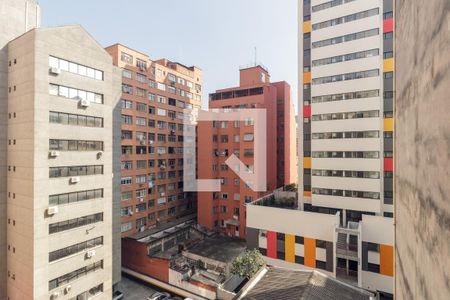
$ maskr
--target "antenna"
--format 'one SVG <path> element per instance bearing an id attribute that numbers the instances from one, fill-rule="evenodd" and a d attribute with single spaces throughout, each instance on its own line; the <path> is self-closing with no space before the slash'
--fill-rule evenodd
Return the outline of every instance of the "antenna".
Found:
<path id="1" fill-rule="evenodd" d="M 255 57 L 253 58 L 255 58 L 254 62 L 254 66 L 257 66 L 257 48 L 255 45 L 254 49 L 255 53 Z"/>

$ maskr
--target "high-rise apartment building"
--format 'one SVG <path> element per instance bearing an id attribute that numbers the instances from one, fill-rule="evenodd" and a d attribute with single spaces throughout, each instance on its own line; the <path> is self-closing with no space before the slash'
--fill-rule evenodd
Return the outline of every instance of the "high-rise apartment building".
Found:
<path id="1" fill-rule="evenodd" d="M 33 0 L 5 0 L 0 3 L 0 19 L 3 23 L 0 27 L 0 250 L 0 280 L 0 300 L 6 299 L 7 258 L 5 249 L 7 244 L 6 222 L 7 214 L 7 142 L 8 88 L 8 62 L 7 43 L 11 40 L 31 29 L 40 26 L 40 9 L 38 4 Z"/>
<path id="2" fill-rule="evenodd" d="M 394 70 L 393 51 L 393 1 L 347 0 L 335 1 L 303 0 L 299 2 L 301 34 L 299 40 L 300 83 L 304 88 L 299 94 L 299 107 L 303 124 L 299 128 L 300 138 L 304 141 L 299 148 L 299 176 L 303 182 L 299 184 L 299 195 L 304 211 L 327 214 L 340 214 L 340 219 L 336 244 L 357 249 L 356 257 L 337 254 L 335 265 L 356 277 L 359 285 L 374 290 L 392 293 L 393 259 L 393 241 L 390 232 L 376 231 L 377 217 L 380 221 L 379 229 L 386 227 L 380 223 L 392 223 L 393 209 L 393 74 Z M 364 216 L 375 216 L 370 218 L 371 222 L 364 222 Z M 362 234 L 370 228 L 370 235 Z M 366 240 L 370 236 L 373 240 Z"/>
<path id="3" fill-rule="evenodd" d="M 245 237 L 246 216 L 245 205 L 259 198 L 263 195 L 283 185 L 295 182 L 295 170 L 296 166 L 294 109 L 290 99 L 290 87 L 288 83 L 284 82 L 271 83 L 268 70 L 259 65 L 254 67 L 240 69 L 240 83 L 239 87 L 218 90 L 209 97 L 209 109 L 262 109 L 266 109 L 266 123 L 267 159 L 266 164 L 267 192 L 255 192 L 243 181 L 237 175 L 225 162 L 231 154 L 236 155 L 251 172 L 254 168 L 254 126 L 258 126 L 251 117 L 245 121 L 217 121 L 211 122 L 201 121 L 198 125 L 198 179 L 221 179 L 221 192 L 199 192 L 198 211 L 198 223 L 210 230 L 215 230 L 231 236 Z"/>
<path id="4" fill-rule="evenodd" d="M 6 244 L 2 252 L 6 250 L 6 286 L 1 285 L 2 299 L 86 299 L 95 295 L 102 299 L 111 299 L 114 284 L 120 279 L 120 255 L 119 233 L 118 220 L 113 210 L 118 210 L 113 191 L 113 176 L 118 182 L 118 164 L 113 165 L 113 159 L 119 159 L 120 149 L 113 136 L 114 122 L 119 123 L 120 113 L 116 108 L 120 97 L 120 71 L 113 66 L 111 58 L 93 38 L 79 26 L 33 29 L 9 42 L 6 47 L 7 99 L 2 99 L 2 107 L 8 108 L 1 132 L 6 132 L 6 209 L 5 219 L 6 235 Z M 33 4 L 27 3 L 20 12 L 28 11 Z"/>
<path id="5" fill-rule="evenodd" d="M 396 1 L 396 29 L 398 33 L 395 38 L 396 64 L 396 104 L 395 115 L 396 121 L 395 150 L 398 155 L 396 159 L 395 199 L 395 298 L 400 300 L 407 299 L 450 299 L 450 187 L 449 183 L 450 157 L 450 66 L 450 3 L 446 0 L 427 1 L 425 10 L 423 1 L 411 0 L 409 1 Z"/>
<path id="6" fill-rule="evenodd" d="M 126 237 L 143 231 L 160 223 L 166 222 L 196 212 L 196 193 L 183 192 L 183 110 L 201 107 L 202 73 L 200 69 L 194 66 L 190 67 L 165 59 L 151 60 L 149 56 L 119 44 L 115 44 L 106 49 L 113 58 L 114 64 L 122 69 L 122 94 L 120 103 L 122 112 L 121 136 L 122 144 L 121 169 L 121 227 L 122 237 Z"/>

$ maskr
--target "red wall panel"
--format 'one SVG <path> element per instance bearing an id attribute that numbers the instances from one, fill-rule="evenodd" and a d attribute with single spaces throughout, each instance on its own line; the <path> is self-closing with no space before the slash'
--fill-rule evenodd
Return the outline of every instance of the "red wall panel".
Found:
<path id="1" fill-rule="evenodd" d="M 388 19 L 384 20 L 383 25 L 383 33 L 392 32 L 393 30 L 393 18 Z"/>
<path id="2" fill-rule="evenodd" d="M 267 257 L 274 258 L 276 259 L 277 257 L 277 236 L 276 232 L 271 231 L 267 231 Z"/>
<path id="3" fill-rule="evenodd" d="M 309 117 L 307 118 L 311 117 L 311 106 L 307 105 L 306 104 L 303 108 L 303 113 L 305 118 Z"/>
<path id="4" fill-rule="evenodd" d="M 384 158 L 384 171 L 393 171 L 393 158 Z"/>

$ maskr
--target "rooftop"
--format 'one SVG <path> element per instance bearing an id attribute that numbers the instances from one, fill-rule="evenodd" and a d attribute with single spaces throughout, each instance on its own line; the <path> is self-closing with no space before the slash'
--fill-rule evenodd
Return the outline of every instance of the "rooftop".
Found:
<path id="1" fill-rule="evenodd" d="M 137 240 L 141 242 L 147 242 L 153 239 L 161 238 L 165 235 L 169 235 L 175 231 L 177 226 L 180 228 L 184 227 L 184 225 L 188 225 L 193 224 L 196 218 L 196 214 L 194 213 L 169 222 L 159 223 L 154 227 L 138 233 L 134 235 L 129 237 L 129 238 Z"/>
<path id="2" fill-rule="evenodd" d="M 284 300 L 302 299 L 311 300 L 332 300 L 336 299 L 347 300 L 370 300 L 374 295 L 369 292 L 338 281 L 319 272 L 315 271 L 292 270 L 272 267 L 269 267 L 266 272 L 247 293 L 240 299 L 253 300 L 273 299 Z"/>
<path id="3" fill-rule="evenodd" d="M 236 239 L 231 238 L 222 236 L 216 236 L 205 239 L 186 251 L 187 252 L 200 256 L 206 257 L 214 260 L 222 262 L 227 263 L 231 262 L 234 258 L 240 255 L 246 248 L 246 243 L 244 240 Z"/>
<path id="4" fill-rule="evenodd" d="M 293 209 L 298 210 L 298 204 L 297 189 L 294 183 L 289 185 L 285 186 L 276 190 L 271 194 L 265 196 L 250 203 L 250 205 L 255 205 L 271 207 L 289 209 Z"/>

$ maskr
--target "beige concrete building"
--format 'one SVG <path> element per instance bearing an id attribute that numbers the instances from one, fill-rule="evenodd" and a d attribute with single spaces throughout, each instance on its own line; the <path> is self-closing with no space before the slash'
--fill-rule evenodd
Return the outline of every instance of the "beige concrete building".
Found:
<path id="1" fill-rule="evenodd" d="M 397 174 L 395 178 L 395 254 L 395 299 L 450 299 L 450 187 L 449 183 L 450 169 L 450 98 L 450 2 L 446 0 L 426 1 L 426 8 L 423 1 L 411 0 L 409 1 L 396 1 L 397 20 L 396 25 L 399 34 L 395 36 L 396 66 L 396 105 L 395 152 L 399 153 L 395 166 Z"/>
<path id="2" fill-rule="evenodd" d="M 113 186 L 119 186 L 117 182 L 119 176 L 111 176 L 118 171 L 120 144 L 114 144 L 114 129 L 119 129 L 120 112 L 118 108 L 121 80 L 120 71 L 113 66 L 111 57 L 80 25 L 51 28 L 33 29 L 10 42 L 7 47 L 7 124 L 3 124 L 2 132 L 7 130 L 7 138 L 6 233 L 7 279 L 7 299 L 86 299 L 95 295 L 100 299 L 111 299 L 113 285 L 120 276 L 119 270 L 113 268 L 115 263 L 120 264 L 120 259 L 113 257 L 120 249 L 118 241 L 119 234 L 118 215 L 113 213 L 113 204 L 120 205 L 113 195 Z"/>
<path id="3" fill-rule="evenodd" d="M 6 279 L 7 275 L 6 264 L 6 236 L 6 206 L 7 164 L 6 160 L 7 142 L 7 115 L 8 111 L 7 100 L 8 95 L 7 84 L 8 61 L 7 54 L 7 43 L 14 38 L 35 27 L 39 27 L 40 19 L 40 14 L 39 7 L 34 0 L 2 0 L 0 3 L 0 18 L 1 22 L 0 31 L 0 223 L 0 300 L 6 299 Z"/>

